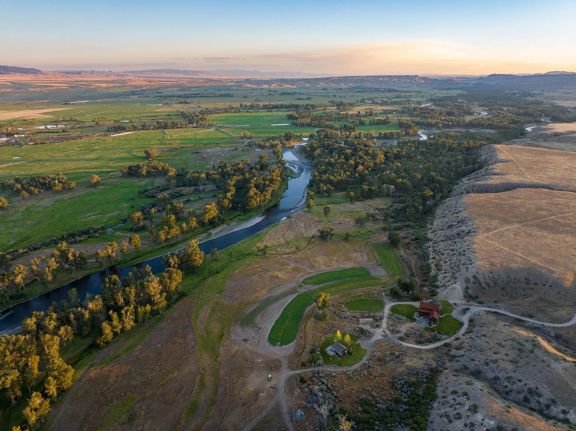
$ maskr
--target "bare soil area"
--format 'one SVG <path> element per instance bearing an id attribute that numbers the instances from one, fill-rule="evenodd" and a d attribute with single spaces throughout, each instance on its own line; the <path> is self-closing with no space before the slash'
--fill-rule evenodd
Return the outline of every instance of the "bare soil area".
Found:
<path id="1" fill-rule="evenodd" d="M 87 370 L 58 404 L 51 414 L 48 428 L 58 430 L 91 430 L 104 429 L 129 430 L 137 428 L 143 430 L 178 429 L 194 397 L 194 389 L 201 380 L 196 355 L 196 344 L 191 327 L 191 298 L 186 298 L 175 306 L 141 343 L 132 346 L 131 338 L 123 338 L 98 354 L 94 361 L 97 365 Z"/>
<path id="2" fill-rule="evenodd" d="M 35 119 L 50 118 L 50 116 L 46 115 L 52 112 L 65 110 L 70 108 L 61 107 L 56 108 L 48 108 L 32 109 L 13 111 L 0 111 L 0 121 L 4 121 L 16 119 Z"/>
<path id="3" fill-rule="evenodd" d="M 535 148 L 511 145 L 495 145 L 498 157 L 502 162 L 494 165 L 494 175 L 487 179 L 489 184 L 519 183 L 528 183 L 554 187 L 564 187 L 568 189 L 576 189 L 576 152 L 570 152 L 540 148 Z"/>

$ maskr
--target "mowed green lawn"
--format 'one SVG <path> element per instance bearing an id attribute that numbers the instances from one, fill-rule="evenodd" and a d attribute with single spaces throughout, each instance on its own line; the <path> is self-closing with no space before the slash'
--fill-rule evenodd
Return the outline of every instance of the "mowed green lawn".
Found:
<path id="1" fill-rule="evenodd" d="M 307 134 L 312 133 L 317 129 L 308 127 L 298 127 L 291 124 L 291 120 L 288 117 L 288 112 L 279 112 L 255 112 L 243 113 L 217 114 L 210 116 L 210 120 L 218 126 L 227 128 L 228 132 L 239 135 L 244 132 L 252 136 L 260 137 L 265 136 L 275 136 L 280 135 L 286 132 L 291 132 L 299 134 Z"/>
<path id="2" fill-rule="evenodd" d="M 405 272 L 404 268 L 393 247 L 388 244 L 379 243 L 377 244 L 373 244 L 374 249 L 377 255 L 382 266 L 385 270 L 390 278 L 399 278 L 404 276 Z"/>
<path id="3" fill-rule="evenodd" d="M 355 268 L 350 268 L 339 270 L 330 271 L 318 274 L 305 278 L 301 283 L 308 285 L 320 285 L 325 283 L 332 282 L 339 280 L 360 277 L 365 277 L 371 275 L 368 269 L 361 267 L 357 267 Z"/>
<path id="4" fill-rule="evenodd" d="M 271 345 L 286 345 L 291 343 L 296 339 L 301 321 L 305 313 L 306 309 L 312 305 L 317 295 L 322 292 L 334 295 L 356 289 L 380 285 L 383 280 L 377 277 L 367 275 L 367 276 L 344 279 L 313 290 L 301 293 L 297 295 L 286 305 L 272 327 L 268 335 L 268 340 Z"/>
<path id="5" fill-rule="evenodd" d="M 417 311 L 417 307 L 409 304 L 396 304 L 396 305 L 391 306 L 390 311 L 395 314 L 400 315 L 412 321 L 415 321 L 414 315 Z"/>
<path id="6" fill-rule="evenodd" d="M 447 336 L 453 336 L 459 331 L 462 326 L 462 322 L 450 315 L 446 315 L 441 317 L 437 325 L 431 328 L 431 330 Z"/>
<path id="7" fill-rule="evenodd" d="M 384 304 L 382 300 L 378 299 L 370 298 L 362 298 L 349 301 L 344 304 L 346 308 L 350 311 L 355 312 L 380 312 L 384 308 Z"/>

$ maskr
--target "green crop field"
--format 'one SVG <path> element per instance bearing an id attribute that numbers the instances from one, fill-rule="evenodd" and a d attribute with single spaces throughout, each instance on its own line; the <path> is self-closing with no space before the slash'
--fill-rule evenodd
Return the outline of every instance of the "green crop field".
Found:
<path id="1" fill-rule="evenodd" d="M 318 274 L 305 278 L 301 283 L 308 285 L 320 285 L 326 283 L 333 282 L 338 280 L 354 278 L 360 278 L 365 277 L 371 275 L 368 269 L 360 267 L 330 271 Z"/>
<path id="2" fill-rule="evenodd" d="M 299 326 L 307 308 L 313 304 L 316 297 L 321 292 L 333 295 L 361 288 L 375 286 L 382 283 L 382 279 L 368 275 L 365 276 L 341 280 L 316 289 L 298 294 L 284 308 L 272 327 L 268 335 L 268 340 L 270 344 L 277 345 L 285 345 L 289 344 L 295 340 L 298 333 Z"/>
<path id="3" fill-rule="evenodd" d="M 239 141 L 219 130 L 205 129 L 180 129 L 168 131 L 143 131 L 125 135 L 89 138 L 55 144 L 35 145 L 2 148 L 0 152 L 0 179 L 11 178 L 15 176 L 48 175 L 62 172 L 74 179 L 87 178 L 90 173 L 104 174 L 110 172 L 119 172 L 124 165 L 145 161 L 144 149 L 157 149 L 160 153 L 159 160 L 182 159 L 198 167 L 209 167 L 211 160 L 202 158 L 196 150 L 225 145 L 240 145 Z"/>
<path id="4" fill-rule="evenodd" d="M 398 131 L 400 130 L 396 124 L 390 123 L 392 124 L 386 124 L 368 125 L 364 125 L 356 127 L 356 131 L 363 132 L 375 132 L 394 131 Z"/>
<path id="5" fill-rule="evenodd" d="M 227 128 L 230 132 L 238 135 L 243 132 L 252 136 L 262 137 L 265 136 L 276 136 L 288 132 L 299 134 L 306 134 L 313 133 L 316 129 L 308 127 L 299 127 L 291 125 L 291 121 L 288 117 L 286 112 L 253 112 L 249 113 L 241 113 L 219 114 L 210 116 L 210 121 L 214 122 L 217 126 Z"/>
<path id="6" fill-rule="evenodd" d="M 405 276 L 405 271 L 403 266 L 394 249 L 391 245 L 378 243 L 373 245 L 376 253 L 382 266 L 386 271 L 389 277 L 394 278 L 399 278 Z"/>

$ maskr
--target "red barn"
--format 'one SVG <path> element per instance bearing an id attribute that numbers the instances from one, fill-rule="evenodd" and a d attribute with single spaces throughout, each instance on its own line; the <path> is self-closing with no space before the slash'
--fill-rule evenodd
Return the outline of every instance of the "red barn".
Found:
<path id="1" fill-rule="evenodd" d="M 440 315 L 440 305 L 432 302 L 420 301 L 418 309 L 418 313 L 422 316 L 427 318 L 431 322 L 438 322 Z"/>

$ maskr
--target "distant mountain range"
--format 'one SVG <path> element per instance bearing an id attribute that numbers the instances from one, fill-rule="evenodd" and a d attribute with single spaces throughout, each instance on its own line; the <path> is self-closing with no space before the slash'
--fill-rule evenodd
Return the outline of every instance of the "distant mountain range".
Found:
<path id="1" fill-rule="evenodd" d="M 374 88 L 385 89 L 402 89 L 418 87 L 448 88 L 468 88 L 476 86 L 509 90 L 532 91 L 546 91 L 576 88 L 576 73 L 561 71 L 556 71 L 539 74 L 494 74 L 486 76 L 453 76 L 452 77 L 409 75 L 342 76 L 338 77 L 315 77 L 309 74 L 286 72 L 266 72 L 250 70 L 227 70 L 209 71 L 163 68 L 161 69 L 137 70 L 120 72 L 106 71 L 64 71 L 55 73 L 67 75 L 71 77 L 91 75 L 96 76 L 119 76 L 134 75 L 148 78 L 159 77 L 174 77 L 212 79 L 220 79 L 224 78 L 262 86 L 272 85 L 289 86 L 328 87 L 366 89 Z M 44 73 L 37 69 L 0 65 L 0 75 L 13 74 L 39 75 Z"/>
<path id="2" fill-rule="evenodd" d="M 39 70 L 34 68 L 28 68 L 12 66 L 4 65 L 0 65 L 0 75 L 7 74 L 22 74 L 33 75 L 42 74 L 42 71 Z"/>
<path id="3" fill-rule="evenodd" d="M 547 72 L 549 73 L 526 75 L 494 74 L 477 80 L 477 83 L 493 87 L 504 89 L 526 90 L 527 91 L 533 90 L 542 91 L 564 89 L 571 88 L 576 90 L 576 73 L 566 72 Z"/>

